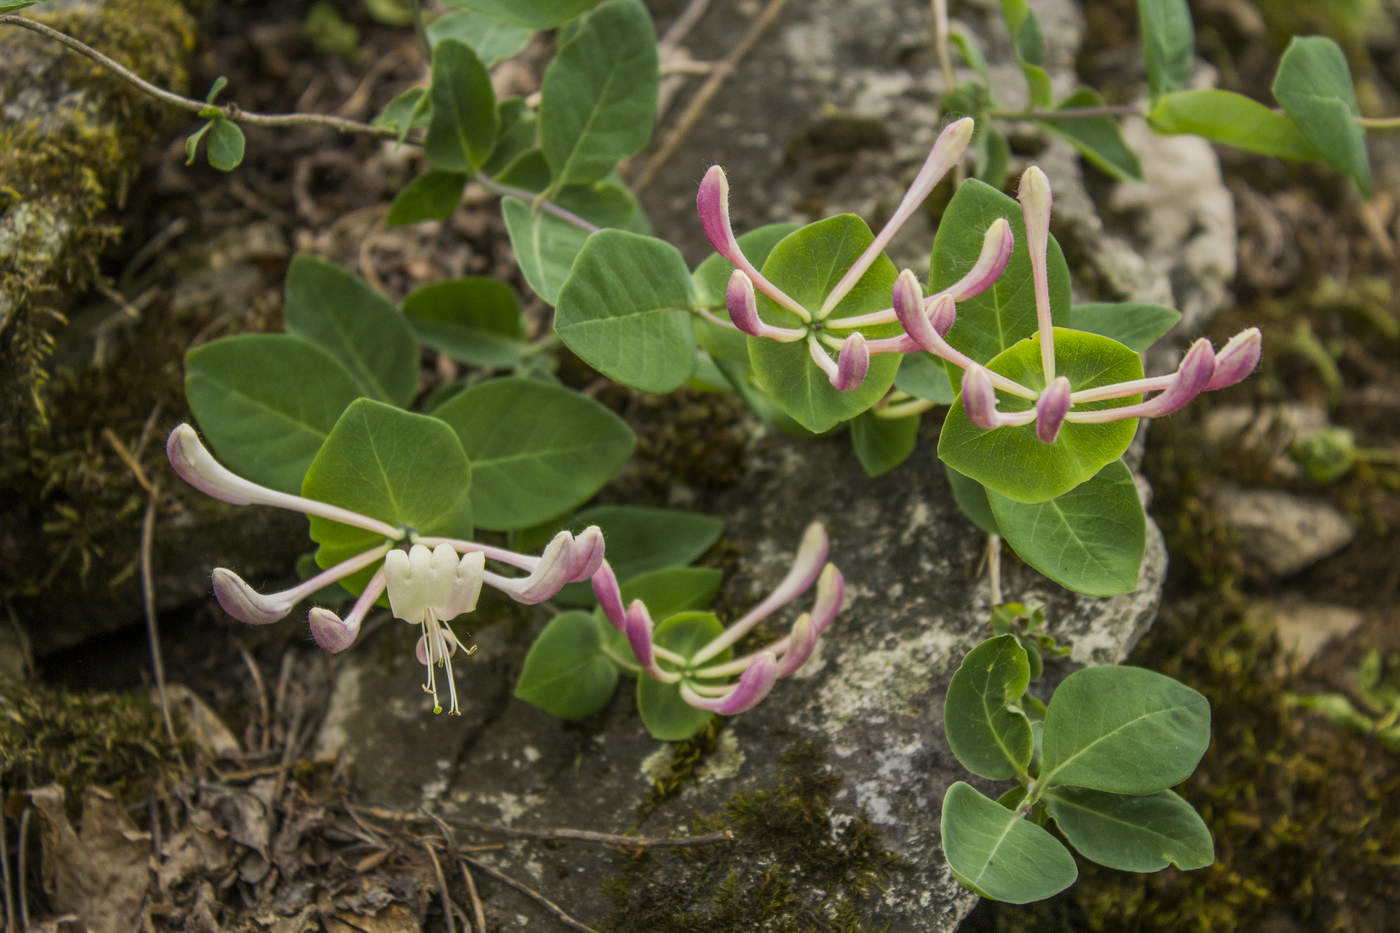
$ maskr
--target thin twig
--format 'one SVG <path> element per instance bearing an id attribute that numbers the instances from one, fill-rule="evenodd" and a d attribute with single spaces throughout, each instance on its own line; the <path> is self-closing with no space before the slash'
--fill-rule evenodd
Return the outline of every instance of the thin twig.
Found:
<path id="1" fill-rule="evenodd" d="M 5 928 L 6 932 L 16 930 L 14 904 L 10 885 L 9 862 L 7 848 L 7 832 L 4 821 L 4 807 L 0 805 L 0 886 L 3 890 Z M 464 865 L 464 874 L 467 873 Z"/>
<path id="2" fill-rule="evenodd" d="M 667 838 L 637 837 L 572 829 L 524 829 L 457 819 L 447 819 L 432 815 L 425 815 L 374 807 L 352 807 L 367 815 L 388 821 L 421 823 L 444 822 L 456 828 L 517 838 L 557 841 L 575 841 L 626 848 L 673 847 L 689 847 L 710 845 L 733 841 L 733 831 L 725 830 L 699 836 Z"/>
<path id="3" fill-rule="evenodd" d="M 319 114 L 264 114 L 242 110 L 234 103 L 219 105 L 179 95 L 152 84 L 114 60 L 77 39 L 32 19 L 16 15 L 0 15 L 0 25 L 14 25 L 43 35 L 101 64 L 119 77 L 145 93 L 174 107 L 198 114 L 214 110 L 224 117 L 242 124 L 279 127 L 294 126 L 322 126 L 345 132 L 390 139 L 398 137 L 398 130 L 392 126 L 376 126 L 335 116 Z"/>
<path id="4" fill-rule="evenodd" d="M 486 923 L 483 907 L 470 869 L 466 862 L 459 859 L 459 862 L 473 909 L 473 914 L 476 933 L 486 933 Z"/>
<path id="5" fill-rule="evenodd" d="M 527 896 L 543 907 L 565 926 L 580 933 L 597 933 L 593 929 L 574 919 L 554 903 L 522 883 L 479 861 L 464 855 L 458 856 L 463 862 Z"/>
<path id="6" fill-rule="evenodd" d="M 258 698 L 262 733 L 259 744 L 260 753 L 268 753 L 271 733 L 271 712 L 268 700 L 265 684 L 256 661 L 252 658 L 246 648 L 240 646 L 239 651 L 253 679 Z"/>
<path id="7" fill-rule="evenodd" d="M 949 25 L 947 9 L 947 0 L 931 0 L 935 51 L 945 85 L 945 93 L 950 93 L 956 89 L 956 81 L 949 51 Z"/>
<path id="8" fill-rule="evenodd" d="M 423 847 L 428 853 L 432 862 L 439 887 L 440 898 L 446 921 L 447 933 L 456 933 L 456 927 L 453 912 L 454 905 L 450 899 L 444 874 L 433 847 L 426 839 L 423 843 Z"/>
<path id="9" fill-rule="evenodd" d="M 640 192 L 653 181 L 663 165 L 683 144 L 709 103 L 736 69 L 738 64 L 773 22 L 786 4 L 788 0 L 769 0 L 768 4 L 725 58 L 713 68 L 709 76 L 688 104 L 656 152 L 649 160 L 632 186 L 633 192 Z"/>
<path id="10" fill-rule="evenodd" d="M 18 897 L 20 925 L 19 929 L 25 933 L 29 930 L 29 916 L 25 881 L 27 873 L 27 837 L 32 808 L 26 807 L 20 817 L 17 841 L 16 872 L 16 889 Z"/>

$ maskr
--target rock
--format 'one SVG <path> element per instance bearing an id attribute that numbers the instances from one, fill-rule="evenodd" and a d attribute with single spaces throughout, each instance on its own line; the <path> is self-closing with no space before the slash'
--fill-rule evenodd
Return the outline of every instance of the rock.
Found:
<path id="1" fill-rule="evenodd" d="M 1202 419 L 1202 438 L 1207 449 L 1215 455 L 1229 458 L 1236 463 L 1243 457 L 1267 466 L 1268 472 L 1279 481 L 1295 481 L 1303 478 L 1304 471 L 1289 454 L 1290 447 L 1297 441 L 1318 434 L 1331 426 L 1324 406 L 1303 402 L 1286 402 L 1260 409 L 1246 405 L 1228 405 L 1210 409 Z"/>
<path id="2" fill-rule="evenodd" d="M 1336 507 L 1322 500 L 1306 498 L 1277 490 L 1226 486 L 1212 492 L 1210 499 L 1214 511 L 1223 525 L 1237 537 L 1241 555 L 1248 565 L 1274 579 L 1281 579 L 1292 575 L 1341 550 L 1355 538 L 1356 530 L 1352 522 Z"/>
<path id="3" fill-rule="evenodd" d="M 1360 626 L 1365 617 L 1362 612 L 1349 607 L 1313 602 L 1294 596 L 1286 596 L 1280 599 L 1253 605 L 1248 612 L 1248 619 L 1252 624 L 1275 633 L 1281 649 L 1293 664 L 1300 667 L 1310 662 L 1329 641 L 1348 635 Z"/>
<path id="4" fill-rule="evenodd" d="M 562 723 L 510 696 L 523 653 L 544 619 L 521 625 L 489 624 L 491 609 L 477 612 L 477 655 L 456 664 L 463 718 L 432 717 L 420 688 L 424 670 L 412 657 L 415 633 L 393 622 L 338 657 L 333 699 L 317 750 L 342 755 L 362 798 L 412 808 L 425 803 L 444 815 L 530 827 L 571 827 L 616 833 L 634 825 L 644 835 L 671 835 L 719 814 L 742 792 L 780 793 L 795 755 L 809 754 L 835 783 L 821 837 L 799 845 L 820 846 L 838 828 L 869 823 L 881 846 L 902 860 L 859 905 L 866 924 L 916 933 L 951 930 L 976 899 L 950 878 L 939 849 L 938 802 L 952 781 L 967 778 L 943 740 L 941 698 L 964 652 L 987 635 L 988 588 L 978 569 L 985 538 L 954 507 L 941 468 L 927 455 L 875 481 L 866 480 L 844 437 L 809 440 L 772 436 L 756 444 L 741 482 L 698 506 L 726 518 L 726 538 L 752 582 L 738 604 L 752 603 L 781 578 L 805 523 L 817 518 L 828 525 L 832 558 L 848 579 L 848 604 L 802 673 L 780 683 L 757 709 L 726 722 L 717 743 L 675 795 L 651 806 L 657 784 L 673 781 L 679 747 L 650 739 L 637 718 L 630 680 L 603 712 L 581 723 Z M 1109 599 L 1074 597 L 1010 559 L 1004 571 L 1005 599 L 1045 599 L 1052 634 L 1073 646 L 1076 663 L 1119 662 L 1155 615 L 1166 559 L 1155 527 L 1137 593 Z M 610 910 L 599 884 L 626 871 L 623 861 L 604 851 L 514 845 L 484 857 L 592 923 Z M 659 892 L 683 885 L 705 903 L 715 875 L 700 861 L 668 860 L 629 882 L 633 911 L 667 903 Z M 505 896 L 487 905 L 504 924 L 514 915 L 536 916 L 534 908 Z M 852 899 L 850 889 L 820 890 L 797 888 L 811 906 Z M 800 610 L 795 608 L 774 622 L 781 627 Z"/>

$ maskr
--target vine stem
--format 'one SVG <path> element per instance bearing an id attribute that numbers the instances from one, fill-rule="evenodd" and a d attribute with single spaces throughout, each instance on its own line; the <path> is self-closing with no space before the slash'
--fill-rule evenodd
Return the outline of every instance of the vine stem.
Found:
<path id="1" fill-rule="evenodd" d="M 14 25 L 43 35 L 97 62 L 124 80 L 145 93 L 174 107 L 198 114 L 210 110 L 216 110 L 226 118 L 248 125 L 275 126 L 291 126 L 300 125 L 323 126 L 345 132 L 384 138 L 396 138 L 397 130 L 390 126 L 376 126 L 330 115 L 293 113 L 289 114 L 263 114 L 241 110 L 236 104 L 218 105 L 182 96 L 154 85 L 114 60 L 77 39 L 35 20 L 11 14 L 0 15 L 0 25 Z"/>
<path id="2" fill-rule="evenodd" d="M 1018 110 L 990 109 L 986 112 L 991 117 L 1010 120 L 1041 120 L 1050 121 L 1108 116 L 1144 116 L 1143 110 L 1136 105 L 1126 104 L 1120 105 L 1106 104 L 1097 106 L 1069 107 L 1061 109 L 1029 108 Z"/>

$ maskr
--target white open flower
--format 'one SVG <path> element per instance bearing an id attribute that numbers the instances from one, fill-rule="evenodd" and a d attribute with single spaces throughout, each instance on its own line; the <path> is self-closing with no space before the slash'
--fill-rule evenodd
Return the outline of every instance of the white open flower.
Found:
<path id="1" fill-rule="evenodd" d="M 425 691 L 433 695 L 435 712 L 442 711 L 437 699 L 435 668 L 440 665 L 445 669 L 450 700 L 449 713 L 459 715 L 451 659 L 461 643 L 446 623 L 457 616 L 474 610 L 483 582 L 485 555 L 477 550 L 460 556 L 449 544 L 440 544 L 433 550 L 422 544 L 416 544 L 408 551 L 393 549 L 386 555 L 384 567 L 386 587 L 392 612 L 398 618 L 423 628 L 417 647 L 417 657 L 427 668 Z M 465 652 L 470 654 L 477 650 L 473 646 Z"/>

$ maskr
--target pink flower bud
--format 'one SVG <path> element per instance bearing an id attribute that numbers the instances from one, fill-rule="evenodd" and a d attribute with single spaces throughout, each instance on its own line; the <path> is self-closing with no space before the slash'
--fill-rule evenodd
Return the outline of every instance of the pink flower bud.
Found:
<path id="1" fill-rule="evenodd" d="M 985 231 L 983 248 L 975 265 L 965 276 L 947 290 L 947 294 L 956 302 L 965 300 L 981 293 L 991 286 L 1003 272 L 1014 252 L 1014 236 L 1006 218 L 997 218 Z"/>
<path id="2" fill-rule="evenodd" d="M 256 625 L 267 624 L 278 621 L 286 616 L 301 596 L 288 597 L 294 590 L 268 596 L 259 593 L 232 571 L 222 568 L 215 568 L 212 572 L 212 581 L 215 597 L 226 613 L 244 623 Z"/>
<path id="3" fill-rule="evenodd" d="M 1159 417 L 1177 411 L 1195 398 L 1209 383 L 1216 368 L 1214 351 L 1208 339 L 1199 339 L 1189 349 L 1172 381 L 1164 391 L 1139 406 L 1128 406 L 1135 409 L 1134 417 Z"/>
<path id="4" fill-rule="evenodd" d="M 1054 442 L 1071 406 L 1071 385 L 1067 378 L 1060 376 L 1053 381 L 1041 394 L 1035 405 L 1037 435 L 1041 442 L 1048 444 Z"/>
<path id="5" fill-rule="evenodd" d="M 969 420 L 977 427 L 987 429 L 997 428 L 1002 424 L 997 407 L 996 391 L 982 366 L 968 366 L 965 371 L 962 383 L 962 401 Z"/>
<path id="6" fill-rule="evenodd" d="M 739 682 L 730 693 L 718 698 L 701 697 L 682 681 L 680 692 L 685 702 L 695 707 L 724 715 L 734 715 L 748 710 L 763 700 L 771 690 L 777 677 L 778 663 L 774 653 L 764 652 L 756 656 L 741 676 Z"/>
<path id="7" fill-rule="evenodd" d="M 1250 328 L 1234 336 L 1216 356 L 1212 376 L 1206 385 L 1204 391 L 1212 391 L 1235 384 L 1247 377 L 1258 364 L 1262 351 L 1262 336 L 1258 328 Z"/>
<path id="8" fill-rule="evenodd" d="M 591 578 L 601 567 L 605 558 L 605 543 L 601 528 L 595 525 L 590 525 L 573 538 L 573 555 L 574 563 L 568 582 L 580 582 Z"/>
<path id="9" fill-rule="evenodd" d="M 850 391 L 859 387 L 863 382 L 867 374 L 870 360 L 870 353 L 863 335 L 858 331 L 852 331 L 844 341 L 838 357 L 836 378 L 832 380 L 832 386 L 841 391 Z"/>

